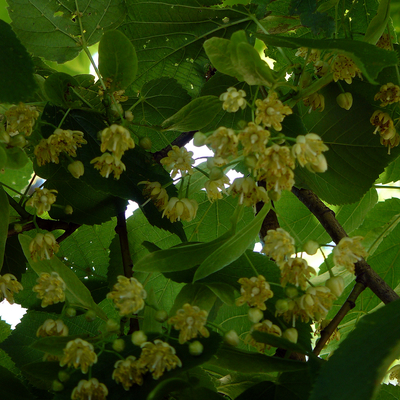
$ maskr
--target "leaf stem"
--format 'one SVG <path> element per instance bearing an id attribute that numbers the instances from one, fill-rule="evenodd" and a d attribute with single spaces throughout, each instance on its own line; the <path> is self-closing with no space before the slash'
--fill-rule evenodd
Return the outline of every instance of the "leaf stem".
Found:
<path id="1" fill-rule="evenodd" d="M 61 127 L 68 115 L 71 110 L 71 108 L 69 108 L 65 113 L 60 122 L 57 128 L 60 129 Z"/>

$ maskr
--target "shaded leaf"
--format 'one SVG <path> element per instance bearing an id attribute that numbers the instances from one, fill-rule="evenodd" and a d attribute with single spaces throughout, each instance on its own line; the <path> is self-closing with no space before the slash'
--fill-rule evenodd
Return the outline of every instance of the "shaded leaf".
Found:
<path id="1" fill-rule="evenodd" d="M 0 396 L 2 399 L 25 400 L 34 400 L 35 398 L 28 390 L 22 382 L 16 376 L 3 366 L 0 366 Z"/>
<path id="2" fill-rule="evenodd" d="M 3 264 L 5 252 L 7 237 L 8 233 L 9 213 L 9 204 L 7 196 L 2 186 L 0 186 L 0 271 L 1 271 Z"/>

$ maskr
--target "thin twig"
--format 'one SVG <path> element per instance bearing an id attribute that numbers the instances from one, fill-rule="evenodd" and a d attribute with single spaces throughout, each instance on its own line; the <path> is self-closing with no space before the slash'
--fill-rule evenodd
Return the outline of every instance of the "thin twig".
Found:
<path id="1" fill-rule="evenodd" d="M 49 231 L 58 230 L 62 230 L 70 232 L 67 236 L 65 236 L 62 240 L 64 239 L 76 230 L 80 225 L 78 224 L 61 221 L 47 220 L 37 217 L 36 222 L 39 228 L 45 230 Z M 37 229 L 33 222 L 29 222 L 28 224 L 22 225 L 22 232 L 28 231 L 30 230 Z M 8 230 L 8 237 L 18 235 L 21 231 L 17 231 L 13 228 Z"/>

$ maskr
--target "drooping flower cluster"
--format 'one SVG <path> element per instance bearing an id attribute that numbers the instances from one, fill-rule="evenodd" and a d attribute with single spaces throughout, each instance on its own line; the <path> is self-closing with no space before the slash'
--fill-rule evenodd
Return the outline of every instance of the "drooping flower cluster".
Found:
<path id="1" fill-rule="evenodd" d="M 193 152 L 187 151 L 185 147 L 179 147 L 174 145 L 170 151 L 168 152 L 167 157 L 162 158 L 160 161 L 163 166 L 169 171 L 171 172 L 171 177 L 173 178 L 180 172 L 182 176 L 191 175 L 193 174 L 192 166 L 194 162 L 193 157 Z"/>
<path id="2" fill-rule="evenodd" d="M 380 87 L 379 92 L 375 95 L 374 99 L 375 101 L 380 100 L 381 102 L 381 107 L 384 107 L 388 105 L 388 104 L 392 104 L 400 101 L 400 88 L 398 85 L 394 85 L 394 84 L 390 82 Z"/>
<path id="3" fill-rule="evenodd" d="M 333 74 L 333 78 L 336 83 L 339 80 L 345 80 L 346 83 L 351 84 L 353 79 L 356 75 L 360 78 L 362 78 L 360 70 L 352 59 L 342 54 L 338 54 L 335 58 L 332 63 L 331 67 Z"/>
<path id="4" fill-rule="evenodd" d="M 304 105 L 309 108 L 308 112 L 310 113 L 312 111 L 318 110 L 321 112 L 324 110 L 325 106 L 325 100 L 324 96 L 316 92 L 311 95 L 303 100 Z"/>
<path id="5" fill-rule="evenodd" d="M 10 304 L 14 304 L 14 293 L 19 293 L 19 291 L 23 290 L 23 286 L 18 282 L 16 277 L 14 275 L 10 274 L 6 273 L 8 274 L 0 275 L 0 302 L 6 299 Z"/>
<path id="6" fill-rule="evenodd" d="M 242 295 L 236 300 L 236 305 L 240 306 L 246 303 L 251 307 L 256 307 L 261 310 L 266 310 L 267 308 L 265 302 L 269 299 L 273 297 L 273 293 L 268 282 L 266 280 L 264 276 L 260 275 L 258 277 L 246 278 L 241 278 L 237 281 L 241 284 L 240 294 Z"/>
<path id="7" fill-rule="evenodd" d="M 53 234 L 49 232 L 44 234 L 38 233 L 35 237 L 30 243 L 29 248 L 31 256 L 34 261 L 46 259 L 50 259 L 54 254 L 58 252 L 59 248 L 59 245 L 56 240 Z"/>
<path id="8" fill-rule="evenodd" d="M 228 177 L 224 175 L 220 179 L 212 180 L 211 179 L 206 181 L 204 185 L 209 201 L 212 202 L 219 199 L 222 199 L 222 193 L 227 194 L 227 192 L 225 188 L 225 184 L 229 184 L 231 182 L 230 181 Z"/>
<path id="9" fill-rule="evenodd" d="M 310 275 L 316 273 L 314 269 L 308 265 L 307 261 L 299 256 L 295 258 L 291 258 L 287 261 L 279 265 L 281 272 L 281 284 L 284 288 L 288 283 L 299 287 L 303 290 L 305 290 L 307 286 L 307 280 L 312 276 Z"/>
<path id="10" fill-rule="evenodd" d="M 28 106 L 21 103 L 17 106 L 11 106 L 5 113 L 7 121 L 7 132 L 10 136 L 14 136 L 21 133 L 25 134 L 26 136 L 30 136 L 32 132 L 32 129 L 36 121 L 39 116 L 39 113 L 34 106 Z"/>
<path id="11" fill-rule="evenodd" d="M 224 160 L 231 156 L 236 156 L 237 154 L 238 143 L 239 141 L 238 137 L 233 129 L 228 128 L 221 126 L 211 135 L 206 139 L 205 144 L 209 144 L 213 151 L 214 151 L 215 157 L 220 158 Z"/>
<path id="12" fill-rule="evenodd" d="M 317 62 L 319 60 L 320 56 L 320 50 L 318 49 L 310 49 L 310 50 L 306 47 L 300 47 L 295 54 L 296 57 L 300 57 L 306 59 L 307 59 L 307 64 L 312 62 L 313 63 Z M 308 59 L 307 57 L 308 54 Z"/>
<path id="13" fill-rule="evenodd" d="M 198 203 L 193 199 L 172 197 L 169 200 L 166 206 L 163 211 L 162 217 L 166 216 L 171 222 L 180 221 L 190 221 L 196 217 L 198 207 Z"/>
<path id="14" fill-rule="evenodd" d="M 62 320 L 58 319 L 59 320 L 47 319 L 38 329 L 36 333 L 37 338 L 38 337 L 59 336 L 63 337 L 68 336 L 69 330 Z"/>
<path id="15" fill-rule="evenodd" d="M 295 242 L 288 232 L 281 228 L 277 228 L 276 230 L 268 230 L 266 235 L 264 239 L 264 247 L 261 251 L 274 260 L 279 266 L 283 263 L 290 258 L 291 255 L 295 253 Z"/>
<path id="16" fill-rule="evenodd" d="M 192 339 L 197 337 L 199 333 L 202 337 L 209 337 L 209 332 L 205 326 L 207 319 L 208 313 L 204 310 L 200 310 L 200 308 L 196 306 L 192 306 L 187 303 L 183 305 L 183 308 L 178 310 L 175 315 L 168 320 L 168 324 L 173 325 L 175 329 L 180 331 L 179 336 L 179 343 L 182 344 Z"/>
<path id="17" fill-rule="evenodd" d="M 239 108 L 244 109 L 246 106 L 246 100 L 243 98 L 247 96 L 244 90 L 238 90 L 234 87 L 229 87 L 225 93 L 221 94 L 219 98 L 223 103 L 223 109 L 229 112 L 238 112 Z"/>
<path id="18" fill-rule="evenodd" d="M 96 378 L 92 378 L 88 380 L 80 380 L 77 386 L 73 390 L 71 396 L 71 400 L 105 400 L 108 394 L 108 389 L 104 384 L 99 382 Z"/>
<path id="19" fill-rule="evenodd" d="M 373 114 L 370 120 L 371 124 L 376 127 L 373 133 L 376 134 L 378 131 L 380 135 L 380 140 L 381 144 L 388 147 L 388 153 L 390 154 L 391 148 L 398 146 L 400 142 L 400 136 L 397 132 L 395 127 L 393 121 L 389 115 L 389 114 L 383 112 L 377 109 Z"/>
<path id="20" fill-rule="evenodd" d="M 145 197 L 151 199 L 159 211 L 161 211 L 165 209 L 168 203 L 169 198 L 166 189 L 162 187 L 162 185 L 158 182 L 143 181 L 138 183 L 138 185 L 144 184 L 145 186 L 142 192 Z"/>
<path id="21" fill-rule="evenodd" d="M 243 147 L 243 154 L 246 155 L 253 153 L 257 155 L 264 152 L 270 137 L 270 132 L 259 125 L 254 124 L 253 122 L 249 122 L 246 128 L 242 130 L 239 134 L 239 139 Z"/>
<path id="22" fill-rule="evenodd" d="M 368 254 L 364 247 L 363 247 L 361 243 L 364 238 L 360 236 L 356 236 L 351 238 L 347 237 L 342 238 L 335 248 L 333 250 L 333 261 L 336 266 L 341 266 L 346 268 L 349 272 L 354 273 L 354 264 L 362 259 L 362 257 L 366 257 Z"/>
<path id="23" fill-rule="evenodd" d="M 266 204 L 269 200 L 268 195 L 264 187 L 257 186 L 253 178 L 249 177 L 244 177 L 240 178 L 236 178 L 228 190 L 229 193 L 234 197 L 239 196 L 239 204 L 243 204 L 246 206 L 254 206 L 257 202 L 262 201 Z"/>
<path id="24" fill-rule="evenodd" d="M 83 373 L 87 373 L 90 366 L 97 362 L 97 356 L 95 352 L 92 344 L 78 337 L 77 339 L 69 341 L 63 351 L 64 354 L 60 361 L 60 366 L 62 367 L 66 365 L 69 367 L 72 366 L 77 369 L 80 368 Z"/>
<path id="25" fill-rule="evenodd" d="M 119 314 L 122 316 L 134 314 L 138 313 L 139 311 L 143 309 L 145 304 L 144 300 L 147 298 L 147 294 L 142 285 L 137 279 L 133 278 L 128 278 L 121 275 L 117 277 L 118 281 L 113 287 L 113 291 L 107 294 L 107 298 L 112 299 L 115 305 L 119 310 Z"/>
<path id="26" fill-rule="evenodd" d="M 107 152 L 98 157 L 92 159 L 90 163 L 95 164 L 94 168 L 100 171 L 101 176 L 108 178 L 112 172 L 114 175 L 114 179 L 119 180 L 121 173 L 126 170 L 125 164 L 113 154 Z"/>
<path id="27" fill-rule="evenodd" d="M 63 279 L 59 275 L 58 273 L 53 271 L 51 274 L 42 272 L 37 280 L 37 284 L 33 288 L 32 290 L 37 293 L 37 297 L 42 300 L 41 305 L 43 308 L 49 305 L 55 304 L 65 301 L 65 295 L 66 285 Z"/>
<path id="28" fill-rule="evenodd" d="M 263 332 L 271 334 L 280 337 L 282 336 L 282 332 L 280 328 L 269 320 L 265 320 L 260 323 L 257 323 L 253 325 L 249 333 L 246 338 L 245 342 L 256 348 L 260 353 L 264 353 L 266 349 L 272 347 L 265 343 L 258 342 L 250 335 L 255 331 Z"/>
<path id="29" fill-rule="evenodd" d="M 129 390 L 134 384 L 143 385 L 143 375 L 146 371 L 146 370 L 135 357 L 131 355 L 124 360 L 120 360 L 115 363 L 113 372 L 112 377 L 117 383 L 121 383 L 125 390 Z"/>
<path id="30" fill-rule="evenodd" d="M 43 189 L 39 188 L 35 188 L 35 191 L 30 199 L 26 203 L 27 206 L 35 207 L 37 211 L 37 215 L 41 215 L 46 212 L 50 210 L 51 206 L 56 200 L 56 195 L 58 191 L 53 189 L 51 190 L 44 188 Z"/>

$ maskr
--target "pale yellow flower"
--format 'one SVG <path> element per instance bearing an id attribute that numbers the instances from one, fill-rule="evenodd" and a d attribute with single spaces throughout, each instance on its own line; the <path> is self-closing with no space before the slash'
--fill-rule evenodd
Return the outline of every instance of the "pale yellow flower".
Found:
<path id="1" fill-rule="evenodd" d="M 264 187 L 257 186 L 253 178 L 249 177 L 243 177 L 241 178 L 236 178 L 233 182 L 227 191 L 234 197 L 239 196 L 239 204 L 243 204 L 246 206 L 252 206 L 261 201 L 265 203 L 269 203 L 269 198 L 267 193 Z"/>
<path id="2" fill-rule="evenodd" d="M 297 315 L 301 317 L 304 322 L 308 322 L 310 318 L 316 322 L 320 321 L 326 317 L 328 313 L 332 306 L 333 301 L 336 299 L 336 296 L 332 294 L 329 288 L 324 286 L 317 286 L 313 287 L 309 287 L 304 295 L 296 299 L 296 301 L 298 308 Z"/>
<path id="3" fill-rule="evenodd" d="M 65 295 L 66 285 L 63 279 L 59 275 L 59 274 L 53 271 L 51 274 L 42 272 L 37 280 L 37 285 L 34 286 L 32 290 L 37 293 L 37 297 L 42 300 L 41 306 L 43 307 L 65 301 Z"/>
<path id="4" fill-rule="evenodd" d="M 23 290 L 23 286 L 18 282 L 16 277 L 14 275 L 8 273 L 1 276 L 0 274 L 0 302 L 4 300 L 4 297 L 10 304 L 14 304 L 14 293 L 19 293 L 19 291 Z"/>
<path id="5" fill-rule="evenodd" d="M 236 301 L 236 305 L 240 306 L 246 303 L 251 307 L 256 307 L 263 311 L 267 309 L 265 302 L 269 299 L 273 297 L 273 293 L 268 282 L 266 280 L 264 276 L 260 275 L 258 277 L 246 278 L 241 278 L 237 281 L 241 284 L 240 294 L 242 295 Z"/>
<path id="6" fill-rule="evenodd" d="M 50 259 L 53 255 L 59 251 L 59 245 L 54 237 L 54 235 L 49 232 L 45 233 L 46 234 L 38 233 L 33 240 L 29 243 L 29 248 L 31 255 L 32 259 L 36 262 L 37 260 Z"/>
<path id="7" fill-rule="evenodd" d="M 246 100 L 243 98 L 247 96 L 244 90 L 238 90 L 234 87 L 227 88 L 227 92 L 222 93 L 219 98 L 223 103 L 223 109 L 229 112 L 238 112 L 239 108 L 244 109 L 246 106 Z"/>
<path id="8" fill-rule="evenodd" d="M 195 218 L 197 213 L 198 207 L 198 203 L 194 199 L 190 199 L 184 198 L 180 199 L 176 197 L 171 197 L 169 201 L 163 212 L 162 217 L 166 216 L 171 222 L 180 221 L 190 221 Z"/>
<path id="9" fill-rule="evenodd" d="M 101 140 L 101 150 L 103 153 L 107 151 L 111 152 L 116 158 L 120 160 L 125 151 L 129 149 L 134 149 L 135 145 L 134 141 L 131 136 L 129 130 L 122 126 L 116 124 L 112 124 L 111 126 L 106 128 L 102 131 L 100 136 Z"/>
<path id="10" fill-rule="evenodd" d="M 307 60 L 307 64 L 312 62 L 313 63 L 319 60 L 320 56 L 320 50 L 318 49 L 311 49 Z M 300 57 L 306 59 L 309 51 L 310 50 L 306 47 L 300 47 L 295 54 L 295 56 Z"/>
<path id="11" fill-rule="evenodd" d="M 80 161 L 74 161 L 67 166 L 68 170 L 74 178 L 79 179 L 84 173 L 84 166 L 82 162 Z"/>
<path id="12" fill-rule="evenodd" d="M 179 339 L 179 343 L 182 344 L 192 339 L 197 337 L 199 333 L 202 337 L 209 337 L 209 331 L 205 327 L 207 320 L 208 313 L 204 310 L 200 310 L 200 308 L 196 306 L 192 306 L 187 303 L 183 305 L 183 308 L 178 310 L 175 315 L 168 320 L 168 324 L 173 325 L 175 329 L 180 330 Z"/>
<path id="13" fill-rule="evenodd" d="M 35 207 L 38 215 L 42 215 L 44 213 L 49 211 L 53 203 L 55 203 L 56 199 L 57 190 L 49 190 L 45 188 L 41 189 L 42 188 L 35 188 L 35 191 L 30 199 L 26 203 L 27 206 Z"/>
<path id="14" fill-rule="evenodd" d="M 353 102 L 353 98 L 351 93 L 349 92 L 345 92 L 339 94 L 336 99 L 338 105 L 342 108 L 349 111 L 352 106 Z"/>
<path id="15" fill-rule="evenodd" d="M 222 178 L 215 180 L 207 180 L 204 185 L 209 201 L 212 202 L 215 200 L 222 199 L 222 193 L 227 194 L 227 192 L 225 188 L 225 184 L 229 184 L 230 182 L 228 177 L 224 175 Z"/>
<path id="16" fill-rule="evenodd" d="M 269 320 L 265 320 L 260 323 L 254 324 L 251 329 L 244 342 L 249 344 L 257 349 L 260 353 L 264 353 L 266 349 L 272 347 L 265 343 L 258 342 L 251 336 L 252 332 L 256 331 L 268 333 L 276 336 L 281 337 L 282 336 L 282 332 L 280 328 Z"/>
<path id="17" fill-rule="evenodd" d="M 400 386 L 400 364 L 398 364 L 394 366 L 388 371 L 389 378 L 390 380 L 394 380 L 397 381 L 397 386 Z"/>
<path id="18" fill-rule="evenodd" d="M 139 359 L 139 363 L 140 367 L 152 372 L 153 378 L 157 380 L 163 375 L 165 370 L 169 371 L 178 367 L 182 366 L 180 359 L 176 356 L 176 352 L 174 348 L 167 343 L 157 339 L 153 341 L 155 343 L 146 342 L 142 344 L 142 351 L 141 355 Z"/>
<path id="19" fill-rule="evenodd" d="M 215 154 L 215 157 L 225 159 L 231 156 L 236 156 L 239 139 L 234 130 L 221 126 L 211 135 L 206 139 L 205 144 L 209 144 Z"/>
<path id="20" fill-rule="evenodd" d="M 360 78 L 362 78 L 361 72 L 360 70 L 351 58 L 341 54 L 338 54 L 334 60 L 331 67 L 333 74 L 333 78 L 336 83 L 339 80 L 345 80 L 347 84 L 352 84 L 352 80 L 356 75 Z"/>
<path id="21" fill-rule="evenodd" d="M 381 102 L 381 107 L 385 107 L 386 105 L 395 103 L 400 101 L 400 88 L 398 85 L 394 85 L 394 84 L 390 82 L 380 87 L 379 92 L 375 95 L 374 99 L 375 101 L 380 100 Z"/>
<path id="22" fill-rule="evenodd" d="M 239 139 L 243 147 L 243 154 L 246 155 L 253 153 L 257 155 L 265 150 L 267 142 L 268 143 L 270 136 L 270 132 L 260 126 L 253 123 L 254 122 L 249 122 L 247 127 L 239 133 Z"/>
<path id="23" fill-rule="evenodd" d="M 83 374 L 88 372 L 88 368 L 97 362 L 97 356 L 94 350 L 93 345 L 88 342 L 81 339 L 82 338 L 77 338 L 77 339 L 69 341 L 63 351 L 64 354 L 60 361 L 60 366 L 62 367 L 66 365 L 70 368 L 72 366 L 77 369 L 80 368 Z"/>
<path id="24" fill-rule="evenodd" d="M 381 144 L 388 147 L 388 154 L 390 154 L 391 148 L 395 147 L 399 144 L 400 140 L 399 134 L 397 132 L 392 119 L 388 114 L 378 110 L 376 110 L 373 114 L 370 120 L 371 124 L 376 127 L 373 133 L 376 134 L 378 131 L 380 135 L 380 140 Z"/>
<path id="25" fill-rule="evenodd" d="M 145 302 L 143 301 L 147 298 L 147 293 L 144 289 L 141 283 L 136 279 L 132 277 L 131 279 L 121 275 L 117 277 L 118 281 L 113 287 L 113 291 L 107 294 L 107 298 L 113 299 L 115 305 L 119 310 L 119 314 L 122 316 L 133 314 L 137 314 L 141 310 L 144 308 Z"/>
<path id="26" fill-rule="evenodd" d="M 275 92 L 270 92 L 267 97 L 263 100 L 260 99 L 256 100 L 255 104 L 257 108 L 255 122 L 264 126 L 273 127 L 277 131 L 281 131 L 282 127 L 281 123 L 287 115 L 292 114 L 292 109 L 288 106 L 283 104 L 278 98 L 278 94 Z"/>
<path id="27" fill-rule="evenodd" d="M 7 121 L 7 131 L 11 136 L 15 136 L 19 133 L 23 133 L 27 136 L 31 136 L 33 125 L 34 127 L 35 122 L 39 116 L 39 113 L 34 106 L 28 106 L 21 103 L 17 106 L 11 106 L 5 113 Z"/>
<path id="28" fill-rule="evenodd" d="M 319 60 L 314 63 L 314 73 L 318 76 L 324 76 L 329 72 L 330 66 L 328 62 L 321 60 Z"/>
<path id="29" fill-rule="evenodd" d="M 336 266 L 341 266 L 346 268 L 349 272 L 354 273 L 354 264 L 362 259 L 362 257 L 366 257 L 368 254 L 364 247 L 363 247 L 361 243 L 364 238 L 360 236 L 355 236 L 351 238 L 347 237 L 342 238 L 333 250 L 333 261 Z"/>
<path id="30" fill-rule="evenodd" d="M 162 187 L 161 183 L 157 182 L 143 181 L 138 183 L 138 185 L 144 184 L 145 186 L 143 189 L 142 194 L 147 198 L 151 198 L 158 210 L 161 211 L 165 209 L 168 203 L 169 199 L 166 189 Z"/>
<path id="31" fill-rule="evenodd" d="M 390 154 L 391 149 L 398 146 L 400 142 L 400 135 L 396 132 L 393 137 L 391 134 L 390 138 L 386 139 L 382 136 L 380 138 L 380 142 L 383 146 L 388 147 L 388 154 Z"/>
<path id="32" fill-rule="evenodd" d="M 62 320 L 58 319 L 59 320 L 47 319 L 38 329 L 36 333 L 37 338 L 38 337 L 59 336 L 63 337 L 68 336 L 69 330 Z"/>
<path id="33" fill-rule="evenodd" d="M 191 175 L 193 174 L 193 170 L 192 166 L 194 163 L 193 157 L 193 152 L 187 151 L 185 147 L 179 147 L 174 145 L 171 150 L 167 153 L 167 157 L 162 158 L 160 161 L 163 166 L 169 171 L 171 172 L 171 177 L 173 178 L 180 172 L 182 176 Z"/>
<path id="34" fill-rule="evenodd" d="M 104 384 L 99 382 L 96 378 L 92 378 L 88 380 L 90 381 L 84 380 L 80 380 L 77 386 L 73 390 L 71 396 L 71 400 L 105 400 L 108 394 L 108 389 Z"/>
<path id="35" fill-rule="evenodd" d="M 296 140 L 296 144 L 292 148 L 292 153 L 302 167 L 306 166 L 309 170 L 313 171 L 318 172 L 325 172 L 327 166 L 326 159 L 323 164 L 326 168 L 322 171 L 321 170 L 321 155 L 325 160 L 325 157 L 321 154 L 329 149 L 323 142 L 321 138 L 317 135 L 313 133 L 309 133 L 304 136 L 302 135 L 297 136 Z"/>
<path id="36" fill-rule="evenodd" d="M 266 235 L 264 239 L 264 246 L 262 252 L 271 258 L 280 266 L 284 262 L 289 259 L 291 255 L 295 253 L 295 242 L 288 232 L 281 228 L 277 228 L 276 230 L 268 230 Z"/>
<path id="37" fill-rule="evenodd" d="M 128 391 L 134 384 L 141 385 L 143 384 L 143 374 L 146 370 L 142 367 L 140 367 L 139 362 L 135 357 L 131 355 L 124 360 L 120 360 L 115 363 L 114 368 L 115 368 L 112 374 L 112 379 L 114 379 L 117 383 L 121 383 L 125 390 Z"/>
<path id="38" fill-rule="evenodd" d="M 295 286 L 299 286 L 303 290 L 305 290 L 307 286 L 307 281 L 311 276 L 311 274 L 315 274 L 317 272 L 311 267 L 310 267 L 305 259 L 298 257 L 294 258 L 291 258 L 287 261 L 280 264 L 281 274 L 281 283 L 282 287 L 285 287 L 287 283 L 291 284 Z"/>
<path id="39" fill-rule="evenodd" d="M 100 171 L 101 176 L 108 178 L 111 173 L 115 174 L 114 175 L 114 179 L 119 180 L 122 172 L 126 170 L 125 164 L 113 154 L 107 153 L 107 152 L 98 157 L 92 159 L 90 163 L 95 164 L 94 168 Z"/>
<path id="40" fill-rule="evenodd" d="M 325 106 L 325 101 L 324 96 L 316 92 L 311 95 L 303 100 L 303 102 L 306 107 L 309 106 L 309 108 L 308 112 L 311 113 L 311 111 L 319 110 L 321 112 L 324 110 Z"/>

